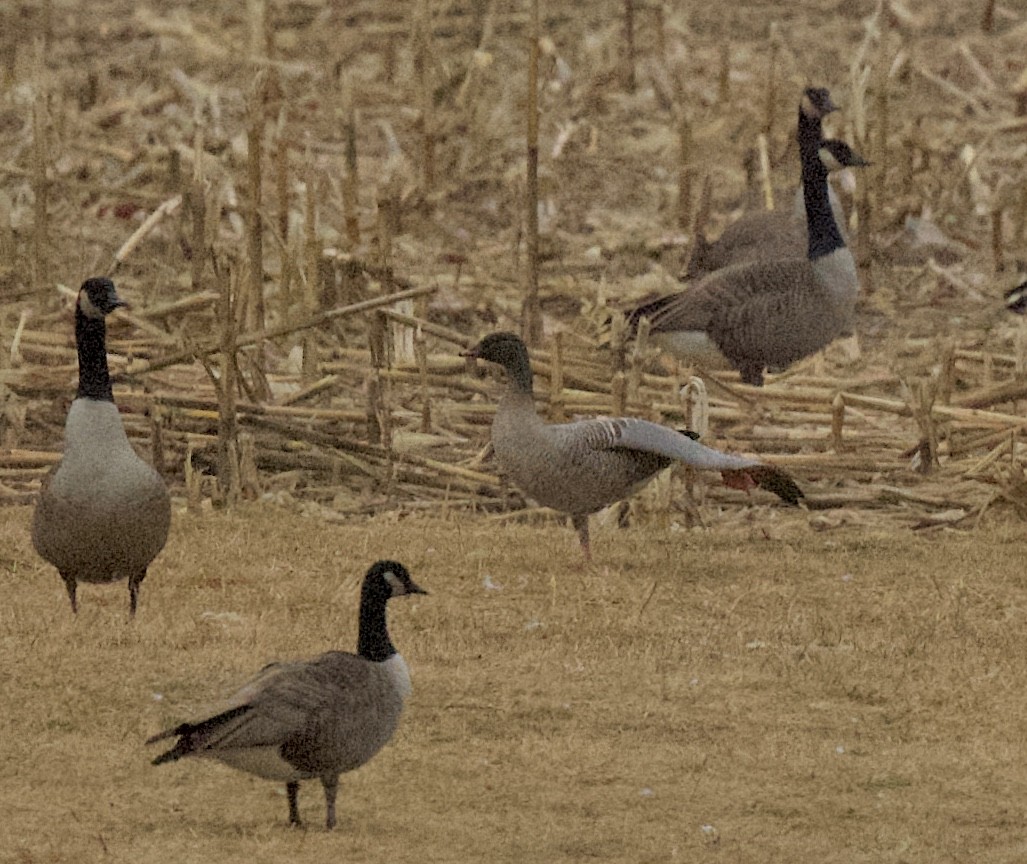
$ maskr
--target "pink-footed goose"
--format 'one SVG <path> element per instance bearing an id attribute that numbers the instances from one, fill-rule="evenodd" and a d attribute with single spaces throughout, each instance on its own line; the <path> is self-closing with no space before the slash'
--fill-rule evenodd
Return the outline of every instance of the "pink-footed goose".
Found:
<path id="1" fill-rule="evenodd" d="M 361 589 L 357 654 L 333 650 L 306 661 L 268 664 L 219 710 L 198 721 L 183 723 L 149 738 L 147 744 L 178 736 L 173 747 L 153 760 L 155 766 L 189 756 L 214 759 L 257 776 L 286 783 L 290 824 L 299 826 L 298 793 L 300 780 L 319 779 L 323 786 L 326 804 L 326 829 L 335 827 L 339 775 L 364 765 L 391 739 L 398 726 L 404 703 L 412 691 L 408 668 L 391 641 L 387 628 L 386 603 L 395 596 L 424 593 L 401 563 L 386 560 L 376 562 L 366 574 Z"/>
<path id="2" fill-rule="evenodd" d="M 528 496 L 543 505 L 570 515 L 586 558 L 590 558 L 588 516 L 634 493 L 663 469 L 677 460 L 700 469 L 720 471 L 729 485 L 744 488 L 759 485 L 794 505 L 804 495 L 787 473 L 754 458 L 728 454 L 706 447 L 681 432 L 652 422 L 631 418 L 599 418 L 563 424 L 548 424 L 537 414 L 532 393 L 532 374 L 527 347 L 513 332 L 492 333 L 463 355 L 496 363 L 504 369 L 508 384 L 493 421 L 491 437 L 496 458 L 503 473 Z"/>
<path id="3" fill-rule="evenodd" d="M 166 544 L 170 522 L 170 496 L 163 480 L 152 467 L 136 455 L 125 433 L 113 396 L 106 354 L 106 316 L 125 303 L 118 296 L 112 281 L 106 278 L 90 278 L 83 283 L 76 302 L 75 329 L 79 368 L 79 387 L 66 419 L 64 456 L 44 478 L 32 525 L 32 543 L 41 557 L 56 567 L 66 587 L 73 612 L 77 612 L 77 583 L 103 583 L 128 579 L 131 616 L 136 612 L 139 588 L 150 564 Z"/>
<path id="4" fill-rule="evenodd" d="M 819 350 L 844 333 L 851 332 L 859 287 L 855 263 L 831 211 L 827 186 L 828 167 L 821 152 L 823 108 L 815 107 L 824 100 L 831 105 L 827 91 L 810 87 L 804 94 L 798 114 L 798 135 L 808 235 L 807 255 L 731 266 L 717 271 L 681 291 L 640 305 L 628 316 L 635 322 L 644 316 L 650 319 L 652 341 L 666 350 L 689 361 L 704 363 L 725 360 L 738 370 L 744 383 L 761 386 L 765 368 L 782 368 Z"/>

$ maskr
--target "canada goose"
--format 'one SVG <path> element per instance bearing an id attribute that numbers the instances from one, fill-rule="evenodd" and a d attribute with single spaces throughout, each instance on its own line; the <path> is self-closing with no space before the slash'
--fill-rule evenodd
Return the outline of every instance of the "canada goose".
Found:
<path id="1" fill-rule="evenodd" d="M 721 357 L 740 372 L 742 382 L 761 387 L 765 367 L 782 368 L 823 348 L 838 335 L 851 330 L 859 285 L 854 262 L 832 214 L 827 193 L 828 166 L 821 151 L 820 109 L 809 110 L 819 101 L 813 97 L 826 91 L 806 90 L 798 114 L 798 135 L 808 233 L 807 256 L 734 265 L 717 271 L 681 291 L 637 307 L 629 316 L 634 323 L 643 315 L 650 318 L 653 341 L 665 349 L 691 361 L 710 362 Z"/>
<path id="2" fill-rule="evenodd" d="M 1022 315 L 1027 314 L 1027 280 L 1024 280 L 1014 287 L 1008 290 L 1004 294 L 1004 302 L 1007 309 L 1012 312 Z"/>
<path id="3" fill-rule="evenodd" d="M 152 760 L 155 766 L 190 756 L 216 759 L 230 766 L 266 779 L 286 782 L 290 824 L 301 825 L 298 807 L 299 780 L 318 778 L 324 786 L 327 830 L 336 825 L 335 805 L 340 774 L 364 765 L 389 741 L 397 728 L 405 699 L 412 692 L 408 668 L 388 636 L 385 605 L 393 596 L 428 593 L 413 582 L 405 566 L 394 561 L 376 561 L 363 579 L 359 611 L 358 654 L 333 650 L 306 661 L 269 664 L 232 696 L 222 710 L 196 722 L 183 723 L 149 738 L 147 744 L 179 735 L 174 747 Z"/>
<path id="4" fill-rule="evenodd" d="M 701 233 L 697 233 L 694 248 L 685 272 L 685 280 L 697 280 L 717 270 L 737 264 L 801 256 L 805 255 L 808 247 L 808 237 L 803 190 L 801 185 L 796 191 L 794 209 L 746 213 L 726 227 L 717 240 L 710 242 Z M 837 139 L 826 139 L 821 142 L 820 156 L 830 172 L 850 167 L 863 167 L 871 165 L 845 142 Z M 844 228 L 845 217 L 840 200 L 829 185 L 829 196 L 832 212 L 843 238 L 847 240 Z"/>
<path id="5" fill-rule="evenodd" d="M 591 558 L 587 516 L 634 493 L 656 474 L 677 460 L 698 468 L 723 472 L 726 484 L 744 489 L 758 484 L 794 505 L 803 494 L 786 472 L 749 457 L 726 454 L 700 444 L 687 435 L 658 424 L 634 418 L 599 418 L 563 424 L 546 424 L 536 411 L 532 393 L 532 374 L 527 347 L 514 333 L 500 332 L 489 335 L 463 356 L 494 362 L 504 368 L 508 384 L 493 421 L 491 437 L 496 459 L 506 475 L 527 495 L 546 506 L 571 515 L 586 558 Z"/>
<path id="6" fill-rule="evenodd" d="M 83 283 L 76 300 L 75 327 L 79 369 L 78 391 L 66 418 L 64 456 L 44 478 L 32 525 L 32 542 L 39 555 L 56 567 L 65 584 L 73 612 L 77 612 L 77 582 L 105 583 L 128 578 L 131 616 L 136 612 L 139 588 L 150 564 L 166 544 L 170 523 L 170 499 L 166 485 L 156 471 L 136 455 L 127 438 L 113 397 L 106 354 L 105 316 L 126 303 L 118 297 L 113 283 L 108 278 L 90 278 Z"/>

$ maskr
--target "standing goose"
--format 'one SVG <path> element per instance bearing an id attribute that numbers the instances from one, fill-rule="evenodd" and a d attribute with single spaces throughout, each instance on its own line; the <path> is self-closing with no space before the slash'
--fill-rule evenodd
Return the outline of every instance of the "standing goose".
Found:
<path id="1" fill-rule="evenodd" d="M 492 445 L 501 470 L 527 495 L 546 506 L 570 515 L 586 558 L 590 558 L 588 516 L 634 493 L 664 468 L 678 460 L 697 468 L 723 472 L 726 484 L 744 489 L 759 484 L 793 505 L 804 494 L 785 472 L 749 457 L 726 454 L 700 444 L 687 435 L 658 424 L 635 418 L 601 418 L 562 424 L 546 424 L 536 411 L 532 391 L 532 374 L 527 347 L 514 333 L 502 332 L 489 335 L 463 356 L 494 362 L 505 369 L 508 387 L 500 402 L 492 426 Z"/>
<path id="2" fill-rule="evenodd" d="M 798 112 L 798 136 L 808 236 L 807 256 L 735 265 L 715 272 L 682 291 L 638 307 L 630 315 L 634 321 L 644 315 L 650 319 L 653 342 L 688 361 L 708 362 L 722 358 L 739 371 L 743 382 L 761 387 L 765 367 L 782 368 L 819 350 L 841 334 L 851 331 L 859 287 L 855 264 L 832 213 L 828 195 L 828 166 L 820 152 L 822 111 L 809 109 L 820 91 L 807 89 Z"/>
<path id="3" fill-rule="evenodd" d="M 688 263 L 684 278 L 690 281 L 700 279 L 712 272 L 732 265 L 784 258 L 805 256 L 808 246 L 808 237 L 803 190 L 801 186 L 796 191 L 794 209 L 746 213 L 725 228 L 716 241 L 709 242 L 701 233 L 697 233 L 693 253 Z M 871 164 L 845 142 L 838 139 L 826 139 L 821 143 L 820 156 L 830 172 L 850 167 L 864 167 Z M 829 185 L 829 195 L 832 213 L 844 239 L 844 213 L 840 200 Z"/>
<path id="4" fill-rule="evenodd" d="M 340 774 L 357 768 L 369 761 L 391 738 L 397 728 L 404 702 L 412 691 L 407 665 L 390 640 L 386 620 L 386 604 L 393 596 L 428 593 L 413 582 L 406 568 L 395 561 L 376 561 L 363 579 L 359 613 L 358 653 L 331 651 L 306 661 L 269 664 L 232 696 L 223 710 L 196 722 L 184 723 L 152 737 L 147 744 L 179 735 L 174 747 L 152 760 L 155 766 L 189 756 L 211 758 L 263 778 L 286 782 L 290 824 L 299 826 L 298 793 L 300 780 L 319 778 L 323 786 L 326 804 L 326 829 L 331 830 L 337 822 L 335 806 Z"/>
<path id="5" fill-rule="evenodd" d="M 77 582 L 104 583 L 128 578 L 131 616 L 136 612 L 139 588 L 149 565 L 165 545 L 170 523 L 170 500 L 166 485 L 154 469 L 138 457 L 128 441 L 113 397 L 106 354 L 105 316 L 124 304 L 108 278 L 90 278 L 83 283 L 76 302 L 75 329 L 79 368 L 79 387 L 66 419 L 64 456 L 44 478 L 32 525 L 32 542 L 39 555 L 56 567 L 65 584 L 73 612 L 77 612 Z"/>

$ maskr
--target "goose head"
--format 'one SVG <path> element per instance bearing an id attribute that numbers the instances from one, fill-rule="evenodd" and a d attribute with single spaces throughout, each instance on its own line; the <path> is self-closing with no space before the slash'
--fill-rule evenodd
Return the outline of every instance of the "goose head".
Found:
<path id="1" fill-rule="evenodd" d="M 531 368 L 527 347 L 520 337 L 510 331 L 491 333 L 485 337 L 473 348 L 466 352 L 462 352 L 462 356 L 484 360 L 501 366 L 506 372 L 511 381 L 523 389 L 531 390 Z"/>
<path id="2" fill-rule="evenodd" d="M 114 284 L 108 277 L 93 277 L 86 280 L 82 285 L 79 292 L 77 303 L 77 308 L 85 317 L 95 319 L 102 319 L 119 307 L 125 307 L 129 304 L 118 296 Z"/>
<path id="3" fill-rule="evenodd" d="M 394 597 L 409 594 L 429 594 L 414 582 L 405 566 L 395 561 L 381 560 L 372 565 L 365 577 L 363 585 L 363 592 L 368 595 L 384 601 Z"/>
<path id="4" fill-rule="evenodd" d="M 838 110 L 838 106 L 833 103 L 827 88 L 820 88 L 808 87 L 804 91 L 800 104 L 800 112 L 811 120 L 820 120 L 831 112 Z"/>

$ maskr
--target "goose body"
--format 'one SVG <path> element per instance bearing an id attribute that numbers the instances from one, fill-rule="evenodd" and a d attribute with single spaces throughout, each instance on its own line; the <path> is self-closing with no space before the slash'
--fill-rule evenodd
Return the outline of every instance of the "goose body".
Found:
<path id="1" fill-rule="evenodd" d="M 754 458 L 723 453 L 698 443 L 689 436 L 659 424 L 633 418 L 601 418 L 562 424 L 546 424 L 534 407 L 530 362 L 525 344 L 513 333 L 496 333 L 486 337 L 466 355 L 499 364 L 506 372 L 508 384 L 493 421 L 492 440 L 495 456 L 504 474 L 527 495 L 541 504 L 571 515 L 585 553 L 589 557 L 588 515 L 633 494 L 661 470 L 678 460 L 697 468 L 720 471 L 732 486 L 762 486 L 794 504 L 803 494 L 787 474 Z"/>
<path id="2" fill-rule="evenodd" d="M 339 775 L 364 765 L 392 738 L 412 687 L 407 666 L 389 638 L 385 617 L 386 602 L 393 596 L 425 592 L 413 582 L 403 564 L 379 560 L 368 572 L 362 585 L 357 654 L 332 650 L 309 660 L 269 664 L 208 717 L 178 725 L 150 738 L 148 743 L 178 736 L 173 747 L 152 761 L 156 766 L 188 756 L 214 759 L 239 770 L 287 784 L 290 824 L 300 824 L 298 809 L 298 783 L 303 780 L 320 778 L 326 796 L 326 828 L 333 829 Z"/>
<path id="3" fill-rule="evenodd" d="M 798 135 L 808 238 L 806 255 L 738 264 L 718 270 L 680 292 L 641 305 L 631 312 L 631 319 L 650 318 L 652 341 L 692 362 L 701 362 L 710 353 L 721 356 L 739 372 L 744 383 L 761 386 L 766 367 L 782 368 L 825 347 L 831 340 L 852 329 L 859 284 L 854 261 L 832 213 L 827 190 L 828 162 L 821 153 L 821 113 L 810 112 L 811 94 L 825 91 L 807 90 L 799 110 Z"/>
<path id="4" fill-rule="evenodd" d="M 76 591 L 78 582 L 103 583 L 128 579 L 130 595 L 130 613 L 135 614 L 139 588 L 149 565 L 166 543 L 170 522 L 170 498 L 164 481 L 131 447 L 113 398 L 106 357 L 104 316 L 123 304 L 109 279 L 90 279 L 81 287 L 76 307 L 76 337 L 79 359 L 79 390 L 66 418 L 64 455 L 44 479 L 32 523 L 32 541 L 37 552 L 57 569 L 65 583 L 73 611 L 77 611 Z"/>
<path id="5" fill-rule="evenodd" d="M 717 240 L 710 242 L 701 233 L 696 236 L 696 246 L 686 268 L 685 278 L 690 281 L 700 279 L 712 272 L 737 264 L 805 256 L 808 246 L 808 239 L 803 188 L 801 184 L 796 192 L 792 209 L 746 213 L 726 227 Z M 827 139 L 821 142 L 820 155 L 830 171 L 870 165 L 845 142 L 837 139 Z M 848 239 L 844 228 L 845 217 L 841 202 L 829 184 L 829 199 L 832 213 L 844 240 Z"/>

